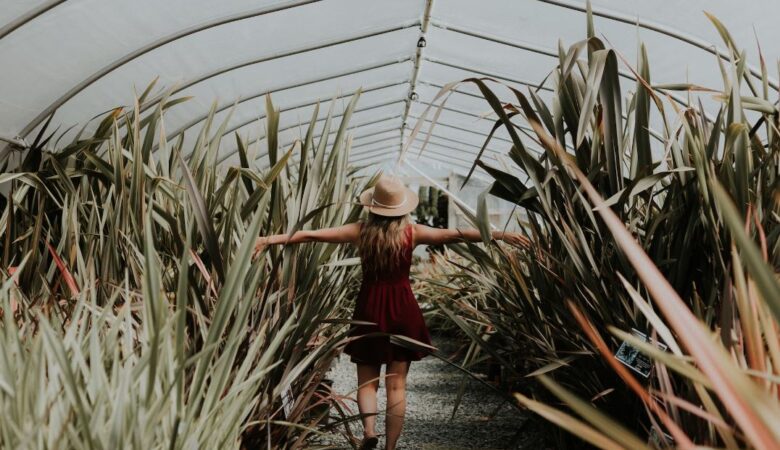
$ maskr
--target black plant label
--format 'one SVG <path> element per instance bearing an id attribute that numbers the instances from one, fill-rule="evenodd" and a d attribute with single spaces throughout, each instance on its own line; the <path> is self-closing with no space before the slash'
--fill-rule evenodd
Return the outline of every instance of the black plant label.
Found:
<path id="1" fill-rule="evenodd" d="M 653 367 L 653 363 L 650 357 L 640 352 L 641 351 L 624 340 L 615 355 L 616 359 L 631 369 L 645 378 L 649 378 Z M 653 342 L 651 343 L 665 352 L 668 346 L 655 340 L 649 339 L 646 334 L 632 328 L 631 334 L 645 342 Z"/>

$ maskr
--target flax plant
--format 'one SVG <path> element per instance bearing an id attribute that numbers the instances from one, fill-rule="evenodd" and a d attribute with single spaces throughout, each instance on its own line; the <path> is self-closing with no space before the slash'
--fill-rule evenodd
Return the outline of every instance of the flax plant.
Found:
<path id="1" fill-rule="evenodd" d="M 470 338 L 473 346 L 464 363 L 488 359 L 501 364 L 506 389 L 518 391 L 517 401 L 579 439 L 562 438 L 558 444 L 577 448 L 584 441 L 601 448 L 708 447 L 780 449 L 780 200 L 780 146 L 776 92 L 770 89 L 767 67 L 761 57 L 761 77 L 751 76 L 745 56 L 718 19 L 710 17 L 730 52 L 730 61 L 716 60 L 712 68 L 722 73 L 723 87 L 703 87 L 686 84 L 652 85 L 646 50 L 641 46 L 635 68 L 596 36 L 588 14 L 588 38 L 560 51 L 559 61 L 549 77 L 554 99 L 547 104 L 535 94 L 503 86 L 513 96 L 510 101 L 498 99 L 495 80 L 471 78 L 462 82 L 476 85 L 496 116 L 495 128 L 505 128 L 512 142 L 505 168 L 474 161 L 496 179 L 490 192 L 527 209 L 529 222 L 523 224 L 534 239 L 534 247 L 525 253 L 473 249 L 462 253 L 470 262 L 449 268 L 438 276 L 439 284 L 453 280 L 471 288 L 474 297 L 438 298 L 439 309 Z M 640 378 L 616 360 L 614 354 L 624 340 L 650 356 L 655 365 L 649 379 Z M 714 97 L 722 106 L 710 116 L 700 102 L 681 100 L 674 91 Z M 619 66 L 625 66 L 635 80 L 634 93 L 622 94 Z M 666 345 L 665 351 L 630 335 L 634 327 Z M 539 158 L 526 150 L 531 138 L 546 150 Z M 518 123 L 523 122 L 534 131 L 524 135 Z M 484 215 L 473 218 L 478 223 L 487 223 Z M 443 99 L 455 83 L 438 94 Z M 539 380 L 529 387 L 525 380 Z"/>
<path id="2" fill-rule="evenodd" d="M 355 219 L 361 210 L 351 202 L 361 180 L 349 176 L 347 123 L 360 93 L 356 94 L 347 108 L 332 144 L 328 143 L 332 112 L 321 130 L 315 130 L 316 110 L 305 136 L 287 149 L 277 148 L 279 113 L 268 98 L 265 121 L 267 160 L 255 161 L 243 140 L 236 136 L 241 165 L 221 168 L 216 162 L 227 121 L 215 125 L 212 113 L 204 123 L 185 162 L 182 137 L 169 142 L 163 125 L 166 111 L 184 100 L 152 95 L 151 85 L 130 108 L 116 109 L 101 120 L 91 135 L 84 131 L 57 151 L 43 150 L 56 144 L 42 133 L 15 171 L 1 174 L 0 180 L 12 187 L 0 218 L 2 270 L 0 296 L 0 447 L 10 449 L 221 448 L 298 448 L 318 432 L 330 399 L 319 384 L 345 342 L 347 327 L 342 315 L 355 284 L 356 268 L 349 250 L 323 243 L 266 252 L 253 261 L 251 255 L 257 235 L 313 227 L 330 226 Z M 156 110 L 144 116 L 139 111 L 157 99 Z M 292 154 L 300 161 L 293 167 Z"/>

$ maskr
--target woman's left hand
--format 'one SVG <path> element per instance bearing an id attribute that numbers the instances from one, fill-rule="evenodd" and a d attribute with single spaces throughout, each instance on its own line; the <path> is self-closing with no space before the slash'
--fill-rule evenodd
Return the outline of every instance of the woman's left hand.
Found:
<path id="1" fill-rule="evenodd" d="M 252 256 L 253 260 L 257 258 L 262 251 L 269 245 L 269 238 L 261 236 L 256 239 L 254 249 Z"/>
<path id="2" fill-rule="evenodd" d="M 518 247 L 527 248 L 525 249 L 531 248 L 531 242 L 528 237 L 520 233 L 512 232 L 507 232 L 502 239 L 509 244 Z"/>

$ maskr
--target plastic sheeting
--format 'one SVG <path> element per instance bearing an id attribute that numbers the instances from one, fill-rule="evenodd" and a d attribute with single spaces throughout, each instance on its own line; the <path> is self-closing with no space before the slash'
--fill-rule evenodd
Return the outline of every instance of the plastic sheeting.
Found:
<path id="1" fill-rule="evenodd" d="M 275 104 L 283 110 L 280 142 L 285 145 L 301 135 L 318 100 L 322 118 L 332 106 L 335 114 L 341 114 L 352 92 L 361 87 L 365 91 L 350 124 L 354 137 L 352 159 L 358 164 L 392 164 L 422 112 L 443 84 L 475 75 L 489 76 L 525 89 L 541 83 L 554 67 L 558 45 L 568 46 L 585 36 L 584 2 L 571 0 L 320 0 L 274 1 L 222 0 L 218 2 L 202 0 L 3 0 L 0 10 L 0 137 L 6 140 L 29 138 L 54 109 L 54 123 L 63 129 L 85 123 L 116 105 L 132 105 L 133 95 L 159 76 L 158 85 L 177 88 L 176 96 L 194 96 L 193 100 L 173 107 L 164 125 L 171 136 L 183 132 L 187 143 L 192 143 L 211 105 L 217 105 L 217 122 L 229 118 L 228 128 L 249 140 L 262 158 L 265 94 L 271 93 Z M 647 45 L 653 83 L 684 81 L 717 88 L 722 84 L 716 55 L 724 50 L 722 41 L 703 11 L 709 11 L 725 23 L 738 44 L 746 49 L 750 61 L 757 63 L 757 40 L 772 70 L 780 53 L 780 30 L 774 22 L 780 15 L 780 2 L 773 0 L 732 1 L 728 0 L 593 0 L 596 31 L 633 65 L 640 40 Z M 424 169 L 467 171 L 491 127 L 486 103 L 475 96 L 475 88 L 464 85 L 450 99 L 424 153 L 418 159 L 419 141 L 410 144 L 409 160 Z M 509 147 L 506 135 L 499 131 L 484 157 L 498 164 Z M 221 150 L 223 161 L 235 162 L 235 140 L 225 139 Z M 717 108 L 716 100 L 702 95 L 703 106 L 711 110 Z M 627 77 L 621 80 L 624 91 L 633 90 L 633 83 Z M 423 33 L 427 44 L 418 55 L 417 43 Z M 547 99 L 552 93 L 542 88 L 539 95 Z"/>

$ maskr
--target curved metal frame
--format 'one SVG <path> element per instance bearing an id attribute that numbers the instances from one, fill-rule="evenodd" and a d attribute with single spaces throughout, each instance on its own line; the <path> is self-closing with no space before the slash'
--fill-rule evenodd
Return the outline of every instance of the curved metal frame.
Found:
<path id="1" fill-rule="evenodd" d="M 357 108 L 353 110 L 353 114 L 367 111 L 400 103 L 405 99 L 401 98 L 396 98 L 389 101 L 361 108 Z M 239 130 L 244 127 L 258 121 L 258 118 L 253 118 L 249 120 L 242 122 L 235 126 L 228 129 L 224 132 L 224 135 L 228 135 Z M 278 129 L 278 133 L 302 126 L 300 123 L 293 126 Z M 315 123 L 324 122 L 328 117 L 315 120 Z M 331 118 L 342 117 L 343 113 L 331 115 Z M 265 136 L 256 138 L 259 139 L 265 138 Z"/>
<path id="2" fill-rule="evenodd" d="M 461 90 L 457 89 L 452 89 L 451 92 L 457 94 L 466 96 L 478 99 L 484 101 L 484 97 L 480 96 L 476 94 Z M 421 80 L 417 83 L 423 85 L 430 87 L 441 89 L 445 86 L 443 85 L 433 82 L 429 82 Z"/>
<path id="3" fill-rule="evenodd" d="M 468 161 L 460 160 L 452 161 L 450 156 L 434 152 L 424 153 L 418 157 L 411 158 L 406 158 L 404 162 L 409 163 L 419 163 L 419 162 L 427 159 L 436 162 L 442 163 L 443 166 L 447 167 L 451 167 L 455 166 L 464 169 L 464 171 L 470 170 L 473 164 L 473 161 Z M 409 150 L 415 150 L 417 149 L 411 148 Z"/>
<path id="4" fill-rule="evenodd" d="M 312 81 L 272 90 L 265 90 L 251 95 L 236 102 L 219 107 L 213 112 L 216 114 L 241 104 L 261 97 L 270 94 L 336 78 L 352 75 L 382 67 L 397 64 L 397 61 L 389 64 L 374 65 L 369 68 L 358 69 L 345 74 L 340 74 L 336 77 L 321 77 Z M 210 113 L 206 113 L 192 120 L 181 126 L 165 138 L 169 139 L 174 138 L 207 119 Z M 314 105 L 320 102 L 324 102 L 341 99 L 354 95 L 354 91 L 350 93 L 334 97 L 326 98 L 322 97 L 314 101 L 308 101 L 305 103 L 287 107 L 281 110 L 282 112 Z M 375 91 L 408 83 L 407 79 L 399 82 L 385 83 L 362 91 L 362 93 Z M 266 113 L 254 119 L 261 120 L 266 117 Z"/>
<path id="5" fill-rule="evenodd" d="M 464 128 L 457 125 L 451 124 L 438 120 L 436 122 L 436 126 L 442 126 L 454 129 L 468 133 L 477 135 L 483 138 L 487 138 L 488 135 L 480 132 Z M 512 144 L 511 140 L 498 136 L 493 135 L 493 139 L 494 139 L 506 142 Z M 414 116 L 410 116 L 410 118 L 417 120 L 421 120 L 421 117 Z M 424 122 L 429 123 L 433 122 L 429 119 L 425 117 Z M 424 136 L 428 131 L 420 131 L 420 134 Z"/>
<path id="6" fill-rule="evenodd" d="M 355 136 L 353 134 L 353 143 L 361 139 L 395 131 L 397 130 L 397 126 L 392 126 L 394 127 L 373 132 Z M 339 130 L 334 130 L 328 133 L 329 138 L 328 141 L 328 145 L 332 145 L 334 141 L 329 137 L 333 135 Z M 294 140 L 279 145 L 283 148 L 288 147 L 293 144 Z M 362 146 L 368 143 L 359 143 L 361 144 L 351 146 L 354 148 Z M 387 138 L 388 139 L 397 139 L 397 137 Z"/>
<path id="7" fill-rule="evenodd" d="M 246 67 L 263 63 L 278 59 L 316 51 L 378 36 L 394 32 L 411 28 L 417 25 L 417 20 L 403 25 L 391 27 L 329 42 L 324 44 L 320 44 L 251 60 L 225 67 L 219 68 L 208 73 L 189 80 L 173 90 L 164 94 L 166 96 L 174 95 L 190 87 L 223 74 Z M 141 110 L 144 111 L 155 105 L 165 97 L 160 96 L 143 105 Z M 409 60 L 412 58 L 396 58 L 387 64 L 369 66 L 373 68 L 381 67 L 395 63 L 401 63 Z M 355 73 L 370 70 L 370 68 L 356 71 Z M 335 77 L 346 76 L 350 74 L 339 75 Z M 322 79 L 324 81 L 333 77 Z"/>
<path id="8" fill-rule="evenodd" d="M 427 158 L 442 162 L 455 164 L 463 168 L 470 169 L 473 161 L 466 160 L 461 158 L 456 158 L 451 155 L 434 151 L 432 151 L 428 154 L 424 153 L 420 156 L 415 156 L 412 158 L 407 158 L 407 160 L 418 161 L 421 159 Z M 350 158 L 350 164 L 357 164 L 364 161 L 376 158 L 381 158 L 384 154 L 376 152 L 367 153 L 358 158 Z M 385 159 L 390 160 L 398 159 L 394 156 L 388 155 Z M 410 150 L 420 150 L 416 148 L 410 148 Z"/>
<path id="9" fill-rule="evenodd" d="M 380 155 L 380 151 L 386 153 L 397 146 L 393 144 L 384 147 L 368 151 L 361 153 L 356 154 L 359 155 L 371 155 L 376 156 Z M 298 163 L 300 160 L 300 154 L 296 154 L 291 156 L 291 163 Z M 326 152 L 325 157 L 327 158 L 330 152 Z M 353 159 L 351 158 L 353 154 L 350 154 L 350 163 Z M 263 169 L 268 168 L 267 164 L 266 166 L 262 166 Z"/>
<path id="10" fill-rule="evenodd" d="M 235 22 L 316 3 L 323 0 L 297 0 L 278 5 L 256 9 L 208 21 L 174 32 L 136 49 L 108 64 L 69 90 L 37 115 L 15 138 L 4 137 L 0 140 L 13 144 L 24 143 L 24 138 L 60 107 L 95 82 L 122 66 L 151 51 L 202 31 Z M 194 85 L 228 72 L 255 64 L 344 44 L 414 27 L 420 25 L 423 37 L 428 25 L 499 44 L 556 58 L 557 53 L 539 46 L 513 41 L 442 22 L 430 17 L 434 0 L 426 0 L 422 20 L 415 20 L 399 25 L 359 34 L 248 61 L 215 70 L 190 80 L 166 95 L 174 94 Z M 699 38 L 652 21 L 644 20 L 604 8 L 591 9 L 594 16 L 635 26 L 673 38 L 729 61 L 731 54 Z M 373 67 L 273 90 L 275 91 L 289 89 L 394 64 L 415 61 L 411 79 L 393 84 L 410 83 L 410 95 L 415 90 L 421 64 L 425 61 L 547 91 L 553 90 L 531 82 L 423 56 L 419 47 L 414 56 Z M 67 0 L 49 0 L 11 21 L 0 29 L 0 40 L 66 1 Z M 537 0 L 543 3 L 585 13 L 588 8 L 565 0 Z M 411 108 L 411 100 L 407 97 L 400 129 L 402 140 Z M 177 129 L 170 137 L 175 137 L 206 119 L 205 115 Z M 676 94 L 661 91 L 677 103 L 688 107 L 686 100 Z M 761 72 L 752 65 L 748 65 L 751 75 L 760 79 Z M 438 123 L 443 126 L 486 136 L 467 129 L 448 124 Z M 621 70 L 619 76 L 637 81 L 633 75 Z M 778 82 L 770 77 L 769 84 L 773 89 L 778 90 Z M 251 123 L 256 118 L 230 130 L 227 135 Z M 362 111 L 392 104 L 399 100 L 355 111 Z M 475 116 L 467 112 L 445 107 L 445 110 Z M 259 97 L 267 91 L 241 100 L 239 103 Z M 419 84 L 440 87 L 434 83 L 429 83 L 419 80 Z M 163 97 L 144 105 L 144 109 L 150 107 Z M 217 112 L 223 111 L 236 103 L 220 107 Z M 466 92 L 455 91 L 460 94 L 479 97 Z M 311 106 L 313 102 L 289 109 Z M 221 161 L 234 154 L 236 150 L 224 156 Z M 705 112 L 707 119 L 711 121 L 711 117 Z M 390 120 L 398 116 L 381 119 Z M 448 139 L 441 136 L 432 135 L 442 139 Z M 461 141 L 463 145 L 472 145 Z"/>
<path id="11" fill-rule="evenodd" d="M 356 140 L 362 139 L 380 134 L 395 131 L 397 130 L 397 126 L 391 126 L 393 127 L 353 137 L 353 142 Z M 220 163 L 237 153 L 237 149 L 234 148 L 232 151 L 222 156 L 218 159 L 218 163 Z M 290 146 L 294 143 L 294 140 L 279 144 L 279 148 L 286 148 Z M 327 134 L 330 136 L 334 134 L 339 130 L 334 130 Z M 267 152 L 259 155 L 258 157 L 261 157 L 267 155 Z M 329 146 L 333 143 L 329 138 Z M 355 128 L 356 129 L 360 128 L 360 125 Z M 364 144 L 359 144 L 357 147 L 361 146 Z M 390 139 L 397 139 L 395 138 L 387 138 Z M 354 149 L 356 146 L 353 145 Z"/>
<path id="12" fill-rule="evenodd" d="M 375 144 L 387 142 L 393 140 L 393 141 L 397 140 L 397 137 L 393 136 L 394 137 L 388 137 L 368 142 L 357 144 L 359 145 L 354 145 L 354 143 L 351 147 L 351 150 L 353 150 Z M 355 140 L 353 137 L 353 144 Z M 330 141 L 329 144 L 333 144 Z"/>
<path id="13" fill-rule="evenodd" d="M 40 113 L 21 130 L 20 136 L 24 137 L 32 131 L 59 107 L 92 84 L 117 68 L 153 50 L 196 33 L 226 24 L 290 9 L 297 7 L 319 2 L 324 0 L 299 0 L 282 5 L 256 9 L 251 11 L 224 17 L 189 27 L 175 32 L 137 49 L 113 61 L 79 83 L 57 99 Z"/>
<path id="14" fill-rule="evenodd" d="M 380 118 L 380 119 L 360 124 L 356 126 L 351 126 L 350 128 L 355 129 L 362 126 L 366 126 L 390 120 L 399 117 L 398 115 L 394 116 L 388 116 Z M 238 148 L 236 147 L 219 158 L 217 163 L 220 163 L 238 152 Z M 402 100 L 396 100 L 387 104 L 376 105 L 372 107 L 361 110 L 356 110 L 353 112 L 359 112 L 363 111 L 391 105 L 392 104 L 400 103 Z M 297 128 L 301 126 L 301 124 L 297 124 L 295 125 L 279 129 L 278 132 L 281 132 Z M 253 142 L 255 142 L 265 138 L 265 136 L 259 136 L 250 140 Z M 315 121 L 315 123 L 324 121 L 328 118 L 323 118 Z M 340 117 L 344 114 L 339 114 L 337 115 L 332 115 L 331 118 Z M 258 158 L 265 156 L 267 152 L 258 155 Z M 189 158 L 192 153 L 192 151 L 184 157 Z M 224 135 L 227 135 L 235 131 L 235 130 L 229 132 L 225 132 Z M 245 126 L 252 123 L 254 120 L 242 125 Z M 318 137 L 321 135 L 317 135 L 314 137 Z"/>
<path id="15" fill-rule="evenodd" d="M 390 116 L 374 120 L 351 126 L 350 128 L 354 130 L 364 126 L 368 126 L 387 121 L 399 119 L 402 116 L 399 114 L 394 116 Z M 217 161 L 220 163 L 237 152 L 237 149 L 234 150 L 225 154 L 226 155 L 222 157 Z M 267 152 L 258 154 L 256 160 L 268 155 Z M 339 130 L 335 130 L 328 134 L 336 133 Z"/>
<path id="16" fill-rule="evenodd" d="M 489 135 L 455 125 L 438 120 L 435 125 L 454 129 L 472 134 L 478 135 L 486 139 Z M 521 133 L 533 140 L 535 144 L 539 145 L 541 148 L 541 145 L 531 133 L 532 130 L 528 127 L 514 124 L 520 129 Z M 514 143 L 510 140 L 499 136 L 494 135 L 491 139 L 499 140 L 510 144 Z M 538 154 L 543 153 L 536 148 L 525 145 L 525 148 Z M 566 147 L 570 149 L 574 148 L 567 142 Z M 426 118 L 424 121 L 429 123 L 432 121 Z M 422 135 L 427 134 L 427 131 L 422 133 Z M 412 117 L 415 119 L 421 119 L 418 117 Z M 417 140 L 421 139 L 419 134 Z"/>
<path id="17" fill-rule="evenodd" d="M 378 148 L 360 152 L 356 152 L 354 153 L 350 152 L 350 162 L 356 159 L 352 157 L 363 157 L 364 159 L 367 157 L 375 156 L 379 154 L 379 152 L 383 152 L 387 153 L 390 150 L 396 148 L 396 144 L 392 144 Z"/>
<path id="18" fill-rule="evenodd" d="M 429 143 L 436 147 L 432 152 L 442 155 L 446 155 L 465 162 L 472 163 L 477 155 L 475 152 L 468 152 L 441 144 L 435 143 Z M 353 153 L 349 156 L 362 156 L 375 153 L 386 148 L 381 146 L 380 148 L 367 150 L 362 152 Z M 501 155 L 501 152 L 492 152 L 482 156 L 492 160 L 497 160 L 495 155 Z M 410 147 L 410 150 L 415 150 L 419 152 L 420 148 L 418 147 Z M 415 157 L 419 154 L 413 153 L 414 157 Z M 449 151 L 453 152 L 453 154 L 446 153 Z M 427 148 L 423 153 L 428 150 Z"/>
<path id="19" fill-rule="evenodd" d="M 480 33 L 458 26 L 450 24 L 435 19 L 431 21 L 431 25 L 442 30 L 451 31 L 456 33 L 465 35 L 483 40 L 487 40 L 496 43 L 513 47 L 527 51 L 547 56 L 558 57 L 557 53 L 547 48 L 528 43 L 523 43 L 511 41 L 484 33 Z"/>
<path id="20" fill-rule="evenodd" d="M 448 142 L 452 144 L 457 144 L 477 149 L 481 149 L 481 146 L 456 139 L 451 138 L 432 133 L 431 138 L 437 139 Z M 501 154 L 506 153 L 487 146 L 486 151 L 494 153 Z M 412 131 L 414 128 L 406 126 L 405 130 Z M 476 155 L 476 152 L 468 152 L 471 154 Z M 436 144 L 441 146 L 448 145 L 446 144 Z M 429 141 L 429 143 L 436 143 L 433 141 Z M 423 139 L 417 139 L 420 140 L 425 140 Z M 465 149 L 463 152 L 466 153 Z"/>
<path id="21" fill-rule="evenodd" d="M 447 155 L 460 160 L 468 162 L 472 162 L 477 158 L 477 153 L 455 148 L 447 145 L 434 142 L 428 142 L 422 154 L 426 154 L 429 150 L 443 155 Z M 410 153 L 407 153 L 407 158 L 413 158 L 419 156 L 420 147 L 410 147 Z M 493 151 L 487 151 L 481 155 L 483 158 L 496 159 L 496 155 L 501 155 L 501 152 Z M 412 151 L 416 149 L 416 153 Z"/>
<path id="22" fill-rule="evenodd" d="M 501 80 L 517 84 L 528 86 L 547 91 L 554 91 L 552 89 L 527 80 L 523 80 L 517 79 L 504 75 L 492 73 L 482 70 L 470 67 L 459 65 L 435 58 L 425 57 L 425 60 L 434 64 L 442 65 L 448 67 L 474 73 Z"/>
<path id="23" fill-rule="evenodd" d="M 372 165 L 381 164 L 392 161 L 395 159 L 391 156 L 383 155 L 378 155 L 373 157 L 363 159 L 359 161 L 355 161 L 351 160 L 350 163 L 351 165 L 359 170 L 370 168 Z M 362 162 L 365 161 L 365 163 Z"/>
<path id="24" fill-rule="evenodd" d="M 364 152 L 366 154 L 370 154 L 374 152 L 383 151 L 387 151 L 395 148 L 396 144 L 392 144 L 381 148 L 371 150 Z M 290 160 L 291 163 L 296 164 L 300 161 L 300 154 L 292 154 Z M 260 167 L 263 169 L 267 169 L 268 168 L 267 164 Z M 329 156 L 329 152 L 326 152 L 325 157 Z M 363 153 L 358 153 L 358 155 L 362 155 Z M 350 156 L 354 155 L 351 152 Z"/>
<path id="25" fill-rule="evenodd" d="M 453 147 L 438 142 L 430 141 L 429 145 L 436 147 L 430 151 L 440 155 L 446 155 L 445 150 L 449 150 L 455 153 L 456 155 L 447 155 L 465 162 L 473 162 L 473 160 L 465 159 L 469 157 L 476 157 L 476 152 L 471 152 Z M 374 155 L 381 151 L 395 148 L 395 144 L 361 151 L 355 151 L 355 149 L 368 145 L 396 140 L 397 138 L 393 137 L 390 137 L 379 140 L 351 146 L 350 159 L 352 161 L 352 157 L 363 156 L 369 156 Z M 496 161 L 495 155 L 502 155 L 504 152 L 492 149 L 487 149 L 490 153 L 482 156 Z M 456 140 L 433 135 L 436 138 L 451 141 L 458 144 L 480 148 L 479 146 Z M 411 149 L 419 151 L 419 147 L 414 147 Z M 411 130 L 408 127 L 404 130 Z M 462 157 L 455 156 L 462 155 Z"/>
<path id="26" fill-rule="evenodd" d="M 415 151 L 411 155 L 407 156 L 407 160 L 418 160 L 428 154 L 431 154 L 445 158 L 448 160 L 451 159 L 461 162 L 470 166 L 474 164 L 476 159 L 476 155 L 474 155 L 474 158 L 470 159 L 461 158 L 454 155 L 449 154 L 443 151 L 438 151 L 435 149 L 425 149 L 421 154 L 418 148 L 410 147 L 410 150 Z M 487 160 L 498 161 L 495 157 L 491 155 L 482 155 L 482 159 L 483 158 Z"/>
<path id="27" fill-rule="evenodd" d="M 453 68 L 465 71 L 483 74 L 492 78 L 529 86 L 540 90 L 553 91 L 553 89 L 540 85 L 520 80 L 515 80 L 501 75 L 491 74 L 474 68 L 458 65 L 441 60 L 425 59 L 431 62 Z M 666 95 L 675 102 L 686 107 L 690 107 L 685 98 L 677 94 L 663 90 L 664 89 L 652 88 Z M 619 69 L 618 74 L 619 76 L 630 80 L 636 82 L 637 78 L 629 72 Z M 501 43 L 523 49 L 523 48 L 507 41 L 500 42 L 495 40 L 495 42 Z M 709 122 L 714 122 L 712 116 L 705 111 L 705 117 Z"/>
<path id="28" fill-rule="evenodd" d="M 67 0 L 50 0 L 49 2 L 42 4 L 11 21 L 1 28 L 0 29 L 0 40 L 38 17 L 66 1 Z"/>

